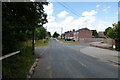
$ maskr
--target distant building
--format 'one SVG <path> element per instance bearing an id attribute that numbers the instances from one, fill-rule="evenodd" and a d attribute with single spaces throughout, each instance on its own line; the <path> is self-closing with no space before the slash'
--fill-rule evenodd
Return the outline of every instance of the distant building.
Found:
<path id="1" fill-rule="evenodd" d="M 87 41 L 92 38 L 92 31 L 87 28 L 83 28 L 81 29 L 77 29 L 79 30 L 75 31 L 74 36 L 75 41 L 87 40 Z"/>
<path id="2" fill-rule="evenodd" d="M 99 37 L 102 38 L 106 38 L 106 35 L 105 37 L 104 32 L 98 32 Z"/>
<path id="3" fill-rule="evenodd" d="M 87 28 L 81 28 L 83 29 L 79 29 L 76 31 L 73 29 L 72 31 L 68 31 L 63 34 L 64 38 L 67 39 L 72 39 L 76 41 L 87 40 L 88 40 L 92 38 L 92 31 Z"/>
<path id="4" fill-rule="evenodd" d="M 73 39 L 73 35 L 75 31 L 73 28 L 73 31 L 68 31 L 64 33 L 64 34 L 65 37 L 63 38 L 68 39 Z"/>

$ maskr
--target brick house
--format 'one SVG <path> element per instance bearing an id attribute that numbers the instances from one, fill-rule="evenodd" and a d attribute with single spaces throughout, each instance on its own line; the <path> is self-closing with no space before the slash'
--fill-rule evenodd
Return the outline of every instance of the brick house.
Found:
<path id="1" fill-rule="evenodd" d="M 73 28 L 73 31 L 68 31 L 64 33 L 64 38 L 67 39 L 73 39 L 73 35 L 75 31 Z"/>
<path id="2" fill-rule="evenodd" d="M 92 31 L 87 28 L 81 28 L 83 29 L 78 29 L 78 30 L 74 32 L 74 40 L 77 41 L 89 41 L 92 37 Z"/>
<path id="3" fill-rule="evenodd" d="M 74 39 L 76 41 L 89 41 L 92 37 L 92 31 L 87 28 L 81 28 L 83 29 L 78 29 L 76 32 L 73 28 L 73 31 L 68 31 L 63 34 L 64 35 L 64 39 Z"/>

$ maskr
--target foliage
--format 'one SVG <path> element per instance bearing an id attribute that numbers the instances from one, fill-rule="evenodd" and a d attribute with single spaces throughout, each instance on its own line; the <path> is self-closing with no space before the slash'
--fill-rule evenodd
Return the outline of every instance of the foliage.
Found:
<path id="1" fill-rule="evenodd" d="M 51 37 L 51 33 L 49 32 L 47 32 L 48 36 Z"/>
<path id="2" fill-rule="evenodd" d="M 46 29 L 43 27 L 39 27 L 35 29 L 35 37 L 37 40 L 41 39 L 45 39 L 45 38 L 47 34 Z"/>
<path id="3" fill-rule="evenodd" d="M 109 27 L 105 29 L 104 35 L 108 36 L 107 35 L 107 32 L 111 29 L 113 28 Z"/>
<path id="4" fill-rule="evenodd" d="M 48 44 L 48 39 L 44 39 L 40 40 L 36 40 L 35 46 L 47 46 Z"/>
<path id="5" fill-rule="evenodd" d="M 60 35 L 56 32 L 54 32 L 53 37 L 56 38 Z"/>
<path id="6" fill-rule="evenodd" d="M 16 46 L 22 42 L 25 41 L 29 39 L 31 39 L 32 30 L 33 30 L 37 27 L 41 27 L 37 25 L 41 25 L 41 26 L 47 22 L 47 18 L 46 20 L 47 15 L 45 14 L 43 8 L 44 10 L 43 5 L 47 5 L 49 3 L 45 2 L 36 2 L 34 3 L 30 2 L 26 3 L 22 2 L 18 3 L 19 2 L 13 2 L 9 3 L 3 2 L 2 5 L 2 42 L 3 40 L 2 45 L 2 49 L 3 54 L 4 54 L 17 50 L 17 47 Z"/>
<path id="7" fill-rule="evenodd" d="M 99 36 L 96 30 L 92 30 L 92 36 L 94 36 L 96 38 L 100 37 Z"/>
<path id="8" fill-rule="evenodd" d="M 115 39 L 115 28 L 110 28 L 112 29 L 109 29 L 106 35 L 111 38 L 114 39 Z"/>
<path id="9" fill-rule="evenodd" d="M 5 78 L 13 78 L 13 80 L 14 80 L 15 77 L 15 80 L 19 79 L 20 80 L 19 78 L 26 78 L 27 73 L 28 75 L 29 70 L 33 64 L 36 58 L 36 56 L 34 55 L 32 55 L 32 48 L 31 50 L 32 46 L 31 48 L 32 45 L 30 40 L 25 42 L 22 44 L 22 48 L 23 47 L 25 48 L 21 50 L 21 53 L 17 54 L 3 60 L 2 61 L 2 76 L 3 80 Z"/>
<path id="10" fill-rule="evenodd" d="M 116 49 L 119 50 L 120 50 L 120 22 L 119 20 L 117 24 L 115 24 L 117 23 L 113 24 L 113 28 L 109 29 L 107 33 L 107 36 L 113 39 L 115 39 L 116 43 Z"/>

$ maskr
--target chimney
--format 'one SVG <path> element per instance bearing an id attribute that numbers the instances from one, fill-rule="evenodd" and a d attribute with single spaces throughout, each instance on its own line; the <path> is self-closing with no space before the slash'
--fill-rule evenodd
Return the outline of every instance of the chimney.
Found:
<path id="1" fill-rule="evenodd" d="M 75 32 L 75 29 L 73 29 L 73 32 Z"/>

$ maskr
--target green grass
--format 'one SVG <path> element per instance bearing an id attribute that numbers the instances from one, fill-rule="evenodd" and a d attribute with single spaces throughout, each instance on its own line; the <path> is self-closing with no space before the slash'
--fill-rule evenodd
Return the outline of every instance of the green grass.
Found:
<path id="1" fill-rule="evenodd" d="M 3 60 L 2 61 L 2 72 L 3 78 L 17 78 L 14 80 L 17 80 L 19 78 L 26 78 L 26 77 L 28 73 L 36 58 L 36 56 L 32 54 L 31 41 L 26 41 L 28 42 L 25 42 L 21 45 L 24 45 L 20 54 L 17 54 L 7 58 Z"/>
<path id="2" fill-rule="evenodd" d="M 120 58 L 120 56 L 115 56 L 113 57 Z"/>
<path id="3" fill-rule="evenodd" d="M 103 42 L 108 44 L 112 44 L 112 40 L 110 39 L 106 39 L 104 40 L 103 41 Z"/>
<path id="4" fill-rule="evenodd" d="M 38 46 L 47 46 L 48 44 L 48 39 L 45 39 L 41 40 L 37 40 L 35 44 L 36 48 Z"/>
<path id="5" fill-rule="evenodd" d="M 59 38 L 57 39 L 65 43 L 72 44 L 80 44 L 80 42 L 76 41 L 66 41 L 63 39 Z"/>

